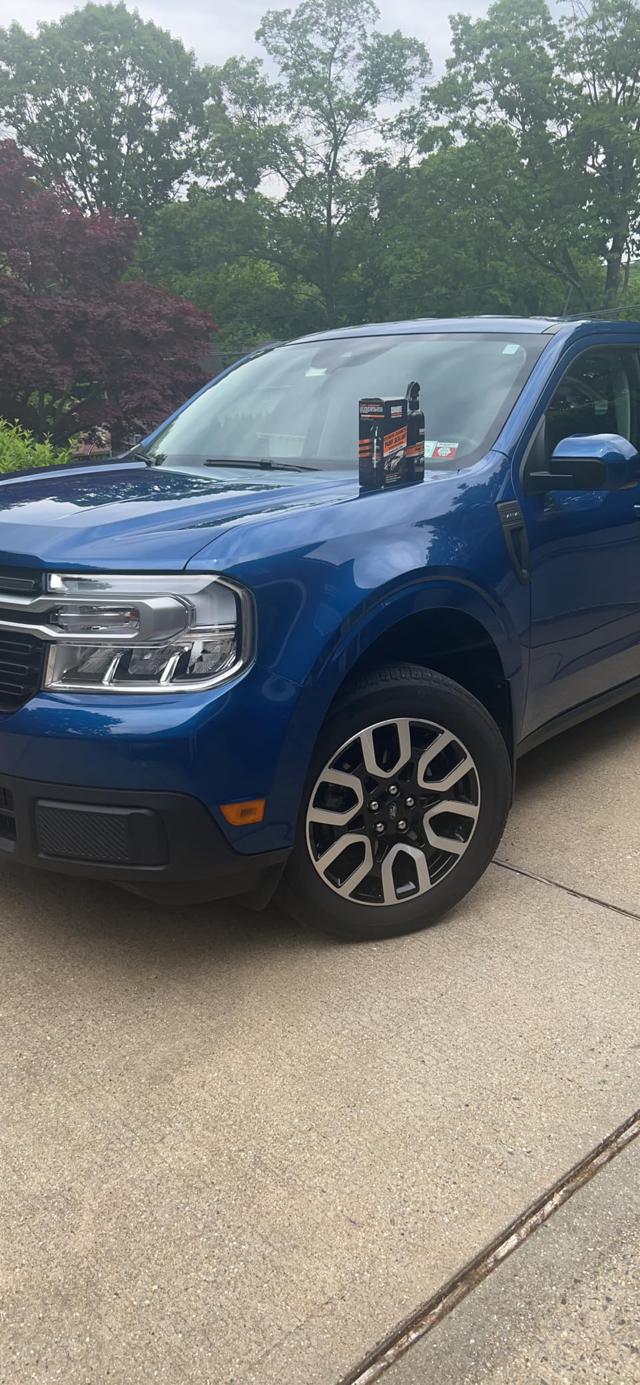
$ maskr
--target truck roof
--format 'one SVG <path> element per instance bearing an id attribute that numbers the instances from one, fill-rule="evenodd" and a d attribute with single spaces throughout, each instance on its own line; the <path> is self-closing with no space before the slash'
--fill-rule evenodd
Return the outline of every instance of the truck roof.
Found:
<path id="1" fill-rule="evenodd" d="M 613 332 L 638 336 L 640 332 L 640 321 L 620 321 L 613 317 L 609 319 L 586 315 L 581 318 L 545 317 L 526 317 L 503 315 L 482 315 L 463 317 L 441 318 L 433 317 L 391 322 L 371 323 L 321 331 L 298 339 L 304 341 L 335 339 L 346 337 L 427 333 L 431 332 L 446 333 L 502 333 L 554 335 L 562 331 L 567 335 L 584 332 L 585 328 L 601 330 L 605 334 Z"/>

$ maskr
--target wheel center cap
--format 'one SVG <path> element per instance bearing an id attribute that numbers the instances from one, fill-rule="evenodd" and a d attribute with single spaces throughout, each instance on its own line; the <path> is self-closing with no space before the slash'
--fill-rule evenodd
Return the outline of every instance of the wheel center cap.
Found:
<path id="1" fill-rule="evenodd" d="M 412 832 L 419 829 L 421 813 L 419 792 L 411 782 L 395 789 L 393 796 L 389 791 L 389 786 L 381 782 L 376 787 L 372 803 L 368 807 L 375 823 L 383 823 L 387 832 L 402 839 Z M 383 836 L 383 830 L 379 827 L 375 829 L 378 835 Z"/>

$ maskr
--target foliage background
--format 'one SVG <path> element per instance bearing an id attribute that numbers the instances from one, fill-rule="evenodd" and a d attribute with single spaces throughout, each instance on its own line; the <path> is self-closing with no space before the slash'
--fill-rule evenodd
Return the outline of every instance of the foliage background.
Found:
<path id="1" fill-rule="evenodd" d="M 88 4 L 29 35 L 18 23 L 0 31 L 0 123 L 15 141 L 0 150 L 0 414 L 64 445 L 77 429 L 110 423 L 116 441 L 143 431 L 217 368 L 258 344 L 352 322 L 467 313 L 563 314 L 598 310 L 633 315 L 640 307 L 640 0 L 569 0 L 556 19 L 543 0 L 493 0 L 482 17 L 451 16 L 451 54 L 443 74 L 434 75 L 428 49 L 410 34 L 382 33 L 374 0 L 301 0 L 295 9 L 266 11 L 258 30 L 262 59 L 234 58 L 217 67 L 200 65 L 179 40 L 120 3 Z"/>
<path id="2" fill-rule="evenodd" d="M 36 439 L 33 434 L 17 425 L 12 425 L 0 417 L 0 475 L 32 469 L 48 468 L 52 466 L 63 464 L 69 460 L 71 455 L 69 449 L 55 448 L 49 439 L 41 440 Z"/>

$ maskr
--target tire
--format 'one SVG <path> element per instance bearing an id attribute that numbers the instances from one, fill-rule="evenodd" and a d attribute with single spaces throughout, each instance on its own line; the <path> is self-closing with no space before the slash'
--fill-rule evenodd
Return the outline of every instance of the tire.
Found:
<path id="1" fill-rule="evenodd" d="M 280 891 L 284 906 L 299 922 L 345 940 L 359 941 L 392 938 L 424 928 L 441 918 L 471 890 L 489 865 L 502 835 L 511 802 L 512 769 L 504 737 L 484 706 L 457 683 L 431 670 L 408 664 L 393 664 L 357 679 L 329 717 L 320 735 L 306 785 L 294 851 L 290 857 Z"/>

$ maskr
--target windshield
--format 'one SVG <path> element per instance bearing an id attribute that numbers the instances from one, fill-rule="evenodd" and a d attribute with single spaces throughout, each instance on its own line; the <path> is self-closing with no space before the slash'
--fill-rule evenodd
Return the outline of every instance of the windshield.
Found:
<path id="1" fill-rule="evenodd" d="M 149 455 L 169 466 L 201 466 L 224 462 L 323 470 L 358 466 L 358 403 L 361 397 L 404 395 L 410 380 L 420 382 L 420 403 L 425 415 L 425 456 L 427 467 L 452 470 L 475 462 L 494 442 L 547 339 L 539 335 L 483 333 L 431 333 L 331 339 L 281 346 L 249 360 L 213 385 L 164 428 L 147 450 Z"/>

